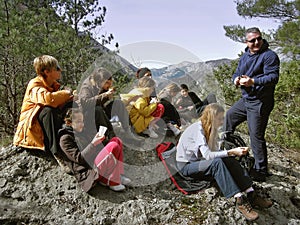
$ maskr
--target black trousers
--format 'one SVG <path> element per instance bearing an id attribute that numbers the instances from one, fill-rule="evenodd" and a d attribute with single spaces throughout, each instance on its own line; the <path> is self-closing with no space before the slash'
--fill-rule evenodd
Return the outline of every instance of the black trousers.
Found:
<path id="1" fill-rule="evenodd" d="M 164 113 L 161 118 L 167 123 L 171 122 L 173 124 L 177 124 L 180 128 L 181 124 L 180 116 L 179 114 L 175 107 L 168 101 L 164 99 L 161 99 L 160 102 L 164 107 L 165 110 Z"/>
<path id="2" fill-rule="evenodd" d="M 117 99 L 113 101 L 112 101 L 107 105 L 104 108 L 104 110 L 108 118 L 111 119 L 114 115 L 118 116 L 124 130 L 128 130 L 129 129 L 131 124 L 130 125 L 129 115 L 126 108 L 124 104 L 121 100 Z"/>
<path id="3" fill-rule="evenodd" d="M 63 115 L 62 111 L 58 108 L 48 107 L 50 106 L 45 106 L 41 111 L 38 116 L 38 120 L 41 126 L 43 131 L 44 137 L 45 151 L 49 151 L 53 154 L 58 154 L 59 150 L 58 130 L 62 127 L 63 121 Z"/>

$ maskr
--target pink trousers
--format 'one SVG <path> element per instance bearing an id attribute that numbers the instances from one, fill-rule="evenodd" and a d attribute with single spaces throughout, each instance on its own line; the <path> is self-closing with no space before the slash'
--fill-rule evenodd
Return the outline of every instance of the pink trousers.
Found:
<path id="1" fill-rule="evenodd" d="M 109 186 L 113 186 L 121 184 L 120 175 L 124 174 L 123 159 L 123 145 L 121 139 L 117 137 L 113 137 L 109 142 L 101 151 L 97 156 L 94 161 L 95 164 L 98 169 L 99 175 L 99 181 Z"/>

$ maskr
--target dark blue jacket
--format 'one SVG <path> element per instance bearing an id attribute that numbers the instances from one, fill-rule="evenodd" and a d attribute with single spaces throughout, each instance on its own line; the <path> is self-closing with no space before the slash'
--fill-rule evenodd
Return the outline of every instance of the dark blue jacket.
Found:
<path id="1" fill-rule="evenodd" d="M 232 78 L 233 82 L 236 77 L 243 75 L 246 75 L 254 79 L 254 85 L 250 87 L 241 86 L 242 94 L 243 98 L 254 100 L 254 99 L 267 100 L 274 98 L 274 94 L 275 86 L 278 82 L 279 78 L 279 71 L 280 61 L 278 55 L 273 51 L 269 49 L 269 45 L 267 41 L 263 40 L 263 44 L 259 52 L 251 54 L 248 47 L 245 49 L 245 53 L 241 57 L 237 69 Z"/>

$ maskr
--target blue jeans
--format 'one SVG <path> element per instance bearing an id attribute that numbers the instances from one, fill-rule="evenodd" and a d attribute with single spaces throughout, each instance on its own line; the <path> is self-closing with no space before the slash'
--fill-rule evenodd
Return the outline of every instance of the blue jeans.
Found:
<path id="1" fill-rule="evenodd" d="M 270 114 L 274 106 L 274 101 L 272 97 L 263 101 L 259 100 L 247 100 L 242 98 L 238 101 L 227 111 L 224 126 L 225 131 L 233 133 L 238 125 L 245 121 L 248 123 L 248 128 L 250 136 L 251 147 L 255 160 L 254 169 L 258 170 L 262 172 L 267 172 L 268 166 L 267 154 L 267 150 L 265 136 L 265 132 Z"/>
<path id="2" fill-rule="evenodd" d="M 243 168 L 242 168 L 237 160 L 231 157 L 226 157 L 224 158 L 216 158 L 212 160 L 204 160 L 192 162 L 188 163 L 181 168 L 183 175 L 200 179 L 207 179 L 213 177 L 217 183 L 221 191 L 226 198 L 229 198 L 242 191 L 244 191 L 252 185 L 252 181 L 248 174 L 244 172 Z"/>

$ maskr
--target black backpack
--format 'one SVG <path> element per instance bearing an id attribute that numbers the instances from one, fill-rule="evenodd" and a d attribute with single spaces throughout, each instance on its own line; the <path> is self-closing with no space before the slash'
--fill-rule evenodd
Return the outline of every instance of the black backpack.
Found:
<path id="1" fill-rule="evenodd" d="M 170 142 L 162 142 L 156 146 L 156 150 L 159 158 L 162 162 L 167 171 L 169 176 L 171 180 L 177 188 L 179 190 L 184 194 L 190 194 L 198 192 L 210 186 L 212 181 L 201 180 L 197 180 L 193 178 L 184 176 L 178 169 L 177 167 L 176 160 L 176 147 L 174 143 Z"/>
<path id="2" fill-rule="evenodd" d="M 238 147 L 243 147 L 247 146 L 244 140 L 237 134 L 225 133 L 222 138 L 221 145 L 220 149 L 221 148 L 223 150 L 227 150 Z M 249 173 L 252 168 L 254 164 L 254 159 L 248 152 L 246 155 L 239 157 L 235 157 L 240 163 L 243 168 Z"/>

